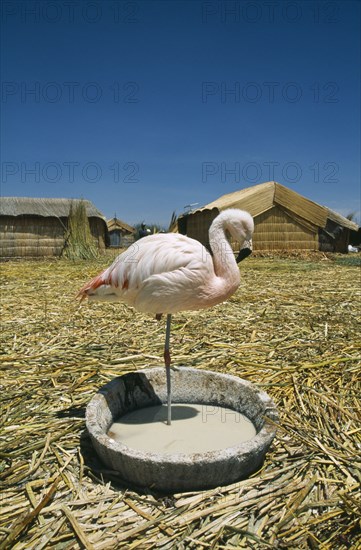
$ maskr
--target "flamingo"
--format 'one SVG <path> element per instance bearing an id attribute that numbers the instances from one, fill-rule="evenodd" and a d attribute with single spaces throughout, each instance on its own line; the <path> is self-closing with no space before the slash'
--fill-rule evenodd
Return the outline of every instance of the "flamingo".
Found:
<path id="1" fill-rule="evenodd" d="M 254 229 L 253 219 L 249 213 L 238 209 L 228 209 L 221 212 L 213 221 L 209 230 L 209 241 L 213 256 L 199 241 L 180 234 L 173 233 L 149 235 L 140 239 L 124 252 L 120 254 L 110 266 L 82 287 L 78 294 L 82 299 L 86 297 L 90 300 L 105 301 L 123 301 L 142 313 L 155 314 L 158 321 L 162 314 L 167 314 L 164 360 L 166 369 L 167 389 L 167 424 L 171 425 L 171 370 L 170 341 L 171 315 L 180 311 L 205 309 L 225 301 L 236 291 L 240 284 L 240 274 L 237 263 L 250 253 L 249 245 Z M 226 231 L 242 246 L 237 261 L 226 237 Z"/>

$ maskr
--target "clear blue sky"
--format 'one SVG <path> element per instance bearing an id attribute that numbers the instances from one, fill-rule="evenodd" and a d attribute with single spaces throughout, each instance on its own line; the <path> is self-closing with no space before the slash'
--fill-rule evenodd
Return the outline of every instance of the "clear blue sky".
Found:
<path id="1" fill-rule="evenodd" d="M 345 214 L 356 210 L 360 218 L 360 3 L 355 1 L 310 2 L 306 1 L 140 1 L 4 1 L 2 7 L 2 187 L 2 195 L 42 197 L 82 197 L 92 200 L 108 218 L 116 214 L 129 223 L 143 221 L 167 224 L 174 209 L 179 215 L 186 204 L 197 203 L 201 206 L 225 193 L 273 179 L 318 202 Z"/>

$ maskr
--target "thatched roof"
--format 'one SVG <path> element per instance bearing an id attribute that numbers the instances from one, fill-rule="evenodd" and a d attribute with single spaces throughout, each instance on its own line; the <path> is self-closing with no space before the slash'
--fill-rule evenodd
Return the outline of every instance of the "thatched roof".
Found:
<path id="1" fill-rule="evenodd" d="M 332 210 L 327 208 L 328 212 L 328 219 L 329 219 L 342 226 L 354 231 L 358 231 L 359 227 L 358 224 L 348 219 L 343 216 Z"/>
<path id="2" fill-rule="evenodd" d="M 103 219 L 105 221 L 103 214 L 97 209 L 91 201 L 79 199 L 49 198 L 10 197 L 2 197 L 0 200 L 0 216 L 16 216 L 27 215 L 49 217 L 68 217 L 71 204 L 74 206 L 82 200 L 86 208 L 87 217 L 95 217 Z"/>
<path id="3" fill-rule="evenodd" d="M 135 228 L 129 225 L 123 221 L 115 217 L 111 219 L 110 218 L 107 222 L 108 230 L 110 232 L 118 229 L 119 230 L 124 231 L 130 233 L 135 233 Z"/>
<path id="4" fill-rule="evenodd" d="M 247 210 L 251 215 L 255 217 L 265 212 L 276 205 L 283 207 L 296 216 L 318 227 L 325 228 L 328 218 L 334 221 L 338 224 L 349 229 L 358 231 L 358 225 L 339 214 L 306 198 L 294 191 L 274 181 L 270 181 L 230 193 L 222 196 L 201 208 L 191 213 L 215 209 L 222 210 L 233 207 Z"/>

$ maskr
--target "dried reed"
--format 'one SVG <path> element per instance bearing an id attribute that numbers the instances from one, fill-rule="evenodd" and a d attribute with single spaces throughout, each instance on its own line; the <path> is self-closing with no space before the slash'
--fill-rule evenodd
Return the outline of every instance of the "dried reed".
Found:
<path id="1" fill-rule="evenodd" d="M 65 244 L 63 252 L 64 257 L 72 260 L 87 259 L 93 259 L 97 257 L 99 252 L 95 238 L 92 236 L 90 228 L 89 221 L 86 210 L 86 206 L 84 201 L 81 200 L 76 203 L 71 203 L 68 221 L 68 226 L 65 235 Z"/>
<path id="2" fill-rule="evenodd" d="M 175 315 L 172 336 L 173 362 L 226 372 L 251 380 L 270 394 L 278 405 L 281 418 L 278 435 L 261 469 L 247 480 L 208 491 L 162 496 L 148 491 L 141 493 L 123 486 L 118 473 L 104 469 L 96 457 L 84 429 L 85 406 L 100 386 L 123 372 L 161 364 L 165 323 L 140 315 L 123 304 L 78 304 L 74 298 L 78 288 L 110 260 L 104 259 L 84 262 L 46 261 L 36 263 L 12 262 L 2 265 L 2 349 L 0 357 L 2 405 L 0 451 L 0 477 L 2 492 L 0 527 L 0 548 L 35 549 L 153 549 L 309 548 L 346 550 L 360 545 L 360 354 L 360 274 L 357 267 L 342 265 L 323 256 L 300 260 L 265 258 L 248 259 L 242 266 L 242 286 L 231 300 L 209 311 Z"/>

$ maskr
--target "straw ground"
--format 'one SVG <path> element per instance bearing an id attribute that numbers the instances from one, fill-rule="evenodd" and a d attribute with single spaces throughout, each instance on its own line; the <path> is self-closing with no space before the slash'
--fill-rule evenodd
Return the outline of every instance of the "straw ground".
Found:
<path id="1" fill-rule="evenodd" d="M 174 316 L 172 343 L 174 363 L 230 373 L 254 382 L 271 395 L 278 406 L 281 418 L 278 434 L 261 469 L 250 478 L 229 486 L 196 493 L 160 495 L 123 486 L 117 473 L 108 471 L 97 461 L 84 429 L 84 408 L 99 387 L 121 373 L 161 364 L 164 325 L 121 304 L 78 304 L 74 297 L 81 284 L 109 262 L 109 258 L 82 262 L 59 261 L 11 262 L 2 265 L 1 399 L 2 403 L 0 472 L 1 488 L 0 548 L 31 549 L 152 549 L 229 549 L 233 548 L 356 549 L 360 543 L 360 353 L 360 269 L 334 256 L 306 259 L 251 258 L 241 264 L 242 285 L 230 301 L 207 311 Z"/>

